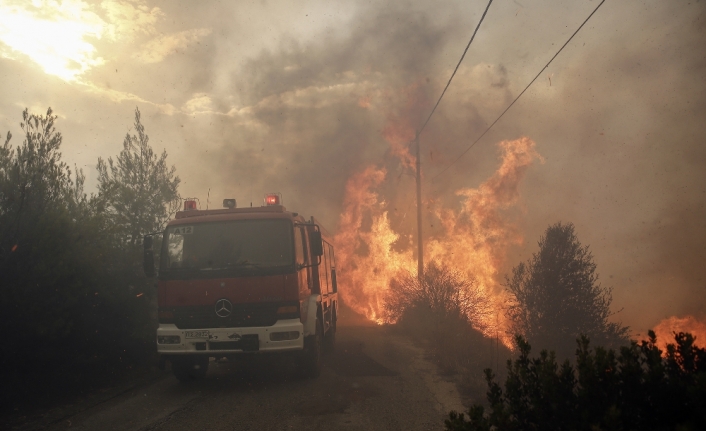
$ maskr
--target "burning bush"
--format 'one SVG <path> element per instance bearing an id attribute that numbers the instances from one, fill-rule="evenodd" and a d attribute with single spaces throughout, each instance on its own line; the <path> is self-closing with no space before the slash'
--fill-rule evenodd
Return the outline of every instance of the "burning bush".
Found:
<path id="1" fill-rule="evenodd" d="M 430 353 L 444 372 L 451 374 L 460 374 L 460 382 L 464 393 L 474 399 L 483 395 L 484 382 L 478 378 L 482 369 L 490 364 L 494 367 L 500 357 L 507 358 L 510 354 L 509 350 L 496 339 L 491 340 L 483 335 L 497 329 L 487 327 L 488 323 L 493 321 L 492 303 L 480 288 L 476 280 L 466 278 L 459 272 L 442 266 L 433 261 L 426 266 L 423 279 L 420 281 L 415 274 L 407 273 L 392 279 L 383 308 L 386 314 L 386 320 L 397 322 L 401 328 L 418 340 L 424 341 Z"/>
<path id="2" fill-rule="evenodd" d="M 428 315 L 435 327 L 450 319 L 457 319 L 468 322 L 479 330 L 487 329 L 485 325 L 492 312 L 491 303 L 478 287 L 476 280 L 464 278 L 460 273 L 441 266 L 433 261 L 425 267 L 424 275 L 421 280 L 415 275 L 408 273 L 391 281 L 384 308 L 390 321 L 395 321 L 408 319 L 414 314 L 418 319 L 422 313 Z"/>

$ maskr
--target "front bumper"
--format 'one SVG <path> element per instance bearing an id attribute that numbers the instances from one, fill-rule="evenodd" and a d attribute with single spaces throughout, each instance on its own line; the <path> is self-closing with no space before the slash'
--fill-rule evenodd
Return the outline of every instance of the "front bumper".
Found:
<path id="1" fill-rule="evenodd" d="M 174 355 L 195 354 L 215 356 L 228 355 L 257 352 L 281 352 L 302 350 L 304 345 L 303 334 L 303 325 L 299 319 L 278 320 L 274 325 L 265 327 L 211 328 L 197 329 L 179 329 L 173 324 L 160 324 L 157 330 L 157 352 L 164 355 Z M 287 333 L 291 334 L 298 333 L 298 338 L 272 342 L 270 333 Z M 179 336 L 179 342 L 167 344 L 158 342 L 167 339 L 173 340 Z M 188 334 L 191 338 L 186 338 Z"/>

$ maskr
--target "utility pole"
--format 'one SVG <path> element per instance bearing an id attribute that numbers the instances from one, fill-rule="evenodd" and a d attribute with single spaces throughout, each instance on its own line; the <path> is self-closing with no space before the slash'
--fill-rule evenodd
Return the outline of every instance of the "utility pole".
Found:
<path id="1" fill-rule="evenodd" d="M 421 284 L 423 280 L 424 265 L 423 260 L 423 250 L 422 227 L 422 210 L 421 187 L 421 166 L 420 147 L 419 132 L 417 132 L 415 137 L 416 149 L 416 184 L 417 206 L 417 216 L 418 238 L 418 280 Z"/>

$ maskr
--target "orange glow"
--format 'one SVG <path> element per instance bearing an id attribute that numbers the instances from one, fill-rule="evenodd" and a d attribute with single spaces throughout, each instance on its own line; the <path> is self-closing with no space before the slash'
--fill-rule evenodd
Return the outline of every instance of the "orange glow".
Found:
<path id="1" fill-rule="evenodd" d="M 535 143 L 527 137 L 516 140 L 501 142 L 502 160 L 496 172 L 477 188 L 460 189 L 455 194 L 461 198 L 461 210 L 446 208 L 439 199 L 427 199 L 424 204 L 428 216 L 441 225 L 442 231 L 425 237 L 425 263 L 434 260 L 477 280 L 481 290 L 492 302 L 497 312 L 488 322 L 474 322 L 476 327 L 485 331 L 486 335 L 494 337 L 498 328 L 501 338 L 505 333 L 502 308 L 507 296 L 500 284 L 499 269 L 503 266 L 509 246 L 522 243 L 522 236 L 505 212 L 517 204 L 519 197 L 518 187 L 528 166 L 539 156 L 534 149 Z M 344 203 L 336 237 L 337 254 L 341 271 L 341 293 L 346 304 L 377 323 L 393 323 L 384 313 L 383 302 L 391 280 L 401 272 L 416 273 L 415 243 L 409 233 L 403 234 L 392 229 L 388 214 L 388 204 L 382 195 L 387 173 L 385 169 L 371 166 L 348 179 Z M 413 165 L 416 159 L 408 153 L 399 154 L 396 150 L 411 135 L 403 128 L 387 127 L 383 133 L 405 166 Z M 510 338 L 502 340 L 506 345 L 511 346 Z"/>
<path id="2" fill-rule="evenodd" d="M 679 317 L 673 316 L 663 320 L 653 328 L 657 338 L 657 345 L 662 351 L 666 351 L 667 344 L 675 344 L 674 336 L 674 332 L 684 332 L 692 334 L 695 338 L 695 345 L 702 347 L 706 347 L 706 322 L 698 320 L 692 316 Z"/>

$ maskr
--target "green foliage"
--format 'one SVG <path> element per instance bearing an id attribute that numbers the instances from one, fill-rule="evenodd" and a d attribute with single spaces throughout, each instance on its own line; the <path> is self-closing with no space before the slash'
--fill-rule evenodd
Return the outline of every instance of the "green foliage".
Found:
<path id="1" fill-rule="evenodd" d="M 0 405 L 7 407 L 9 401 L 30 397 L 35 400 L 54 386 L 66 394 L 70 389 L 60 384 L 74 384 L 80 377 L 103 376 L 137 361 L 145 361 L 153 352 L 154 327 L 150 302 L 154 295 L 150 284 L 142 274 L 139 252 L 114 239 L 119 236 L 110 214 L 102 210 L 103 196 L 86 196 L 83 190 L 84 177 L 80 171 L 73 174 L 61 157 L 62 136 L 54 127 L 57 118 L 49 108 L 46 115 L 22 114 L 23 142 L 16 147 L 11 147 L 11 133 L 0 150 L 0 273 L 4 277 L 0 287 L 0 320 L 5 341 L 0 346 L 0 368 L 3 374 L 3 389 L 0 393 Z"/>
<path id="2" fill-rule="evenodd" d="M 72 181 L 70 169 L 61 159 L 59 150 L 62 140 L 61 134 L 55 131 L 54 124 L 56 117 L 49 108 L 45 116 L 31 115 L 25 109 L 21 126 L 25 134 L 23 144 L 14 149 L 10 145 L 10 133 L 0 155 L 0 270 L 3 274 L 4 284 L 0 301 L 7 323 L 5 327 L 12 334 L 16 333 L 19 327 L 33 335 L 60 335 L 70 332 L 72 325 L 72 317 L 59 307 L 52 305 L 55 294 L 47 291 L 59 292 L 55 285 L 67 283 L 76 279 L 71 246 L 80 239 L 78 232 L 73 229 L 73 216 L 78 216 L 85 201 L 79 197 L 82 191 L 83 178 L 80 173 Z M 76 295 L 84 295 L 82 288 L 72 289 L 66 299 L 66 303 L 76 303 Z M 42 319 L 34 318 L 38 313 Z"/>
<path id="3" fill-rule="evenodd" d="M 507 312 L 513 334 L 521 334 L 533 344 L 542 348 L 553 349 L 562 359 L 570 356 L 574 340 L 583 333 L 599 345 L 615 347 L 628 343 L 628 328 L 607 320 L 611 315 L 612 289 L 600 285 L 591 253 L 588 246 L 582 246 L 575 234 L 573 224 L 558 223 L 549 227 L 539 241 L 539 250 L 528 261 L 513 268 L 512 277 L 506 277 L 506 286 L 513 300 Z"/>
<path id="4" fill-rule="evenodd" d="M 490 410 L 487 415 L 482 405 L 473 405 L 465 415 L 452 411 L 445 422 L 447 430 L 507 431 L 534 430 L 706 430 L 706 349 L 695 347 L 692 335 L 683 333 L 675 334 L 676 344 L 670 344 L 665 353 L 656 347 L 656 338 L 653 331 L 649 331 L 649 340 L 621 347 L 619 353 L 599 347 L 590 348 L 588 338 L 582 336 L 578 341 L 575 369 L 567 360 L 559 366 L 554 354 L 543 350 L 538 358 L 530 358 L 530 345 L 520 336 L 516 337 L 519 353 L 516 359 L 507 363 L 508 375 L 503 389 L 494 380 L 494 376 L 490 369 L 485 371 L 488 388 L 487 397 Z"/>
<path id="5" fill-rule="evenodd" d="M 99 196 L 112 222 L 122 232 L 129 243 L 133 245 L 137 244 L 143 235 L 161 230 L 180 204 L 178 192 L 179 177 L 175 175 L 175 167 L 168 168 L 166 162 L 167 154 L 165 150 L 158 158 L 149 144 L 149 139 L 141 122 L 140 111 L 136 107 L 134 127 L 137 135 L 126 134 L 123 144 L 123 149 L 114 162 L 110 157 L 107 162 L 99 157 L 97 166 L 98 172 Z"/>

